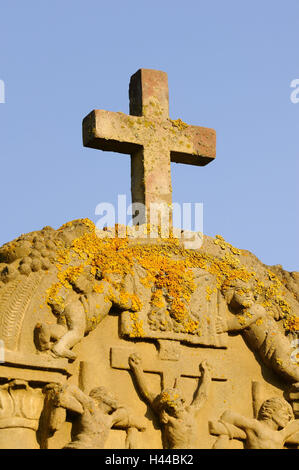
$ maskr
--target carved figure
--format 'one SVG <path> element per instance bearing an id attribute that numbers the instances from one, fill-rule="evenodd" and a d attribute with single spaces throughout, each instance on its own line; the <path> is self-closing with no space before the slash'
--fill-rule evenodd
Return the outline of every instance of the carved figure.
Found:
<path id="1" fill-rule="evenodd" d="M 237 413 L 230 411 L 225 411 L 222 415 L 219 421 L 209 421 L 209 429 L 211 434 L 226 435 L 230 438 L 240 439 L 245 440 L 245 447 L 251 449 L 282 449 L 285 443 L 293 443 L 292 438 L 299 430 L 299 420 L 294 420 L 292 409 L 288 402 L 282 398 L 274 397 L 264 401 L 258 413 L 257 419 L 245 417 Z M 218 444 L 214 448 L 223 447 L 218 440 Z M 293 442 L 298 443 L 297 439 Z"/>
<path id="2" fill-rule="evenodd" d="M 292 349 L 291 344 L 287 337 L 280 330 L 276 321 L 266 310 L 262 305 L 257 304 L 249 284 L 238 280 L 227 285 L 223 291 L 228 307 L 224 321 L 219 319 L 218 326 L 218 332 L 241 332 L 245 340 L 252 349 L 257 352 L 263 362 L 290 382 L 299 382 L 299 369 L 297 365 L 293 363 L 291 359 Z"/>
<path id="3" fill-rule="evenodd" d="M 211 381 L 210 371 L 210 367 L 205 361 L 200 364 L 200 368 L 202 375 L 202 380 L 201 384 L 198 388 L 192 402 L 189 406 L 185 406 L 185 401 L 181 393 L 176 387 L 164 389 L 160 394 L 156 395 L 149 390 L 146 383 L 142 365 L 141 358 L 136 354 L 132 354 L 129 358 L 129 364 L 136 381 L 139 390 L 144 401 L 148 403 L 160 422 L 162 433 L 163 447 L 169 449 L 187 449 L 194 448 L 198 439 L 196 428 L 196 421 L 197 415 L 207 398 L 209 385 Z"/>
<path id="4" fill-rule="evenodd" d="M 68 385 L 59 389 L 54 385 L 56 389 L 56 395 L 55 406 L 57 410 L 63 408 L 69 411 L 73 417 L 72 441 L 64 447 L 67 449 L 103 449 L 107 439 L 111 428 L 125 429 L 127 433 L 126 442 L 126 448 L 136 448 L 137 444 L 136 439 L 137 432 L 146 430 L 144 421 L 134 416 L 127 408 L 120 404 L 112 394 L 107 391 L 105 387 L 99 387 L 95 388 L 87 395 L 74 385 Z"/>
<path id="5" fill-rule="evenodd" d="M 57 323 L 51 325 L 44 323 L 40 323 L 36 325 L 37 340 L 39 349 L 43 351 L 51 349 L 54 354 L 59 357 L 65 357 L 71 360 L 76 359 L 76 354 L 71 350 L 82 338 L 96 327 L 110 311 L 113 306 L 121 310 L 134 310 L 132 300 L 130 296 L 121 298 L 120 292 L 114 287 L 115 281 L 115 276 L 110 275 L 111 281 L 101 280 L 97 285 L 97 293 L 94 289 L 95 279 L 90 273 L 90 271 L 87 267 L 80 276 L 71 282 L 73 289 L 67 295 L 62 308 L 60 304 L 53 304 L 52 309 L 58 318 Z M 54 344 L 51 346 L 50 342 L 54 340 Z"/>

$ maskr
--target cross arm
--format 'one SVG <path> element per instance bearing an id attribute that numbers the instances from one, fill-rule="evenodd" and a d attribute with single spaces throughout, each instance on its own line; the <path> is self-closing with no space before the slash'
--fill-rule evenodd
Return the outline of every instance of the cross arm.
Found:
<path id="1" fill-rule="evenodd" d="M 94 110 L 86 116 L 83 121 L 83 144 L 84 146 L 98 149 L 128 154 L 132 154 L 142 146 L 141 141 L 138 134 L 141 132 L 141 123 L 143 118 L 134 116 L 129 116 L 120 112 L 111 112 L 103 110 Z"/>
<path id="2" fill-rule="evenodd" d="M 195 126 L 184 125 L 184 123 L 176 123 L 180 120 L 174 121 L 170 120 L 172 126 L 170 129 L 170 146 L 171 160 L 172 162 L 188 164 L 199 166 L 204 166 L 216 158 L 216 133 L 214 129 Z"/>

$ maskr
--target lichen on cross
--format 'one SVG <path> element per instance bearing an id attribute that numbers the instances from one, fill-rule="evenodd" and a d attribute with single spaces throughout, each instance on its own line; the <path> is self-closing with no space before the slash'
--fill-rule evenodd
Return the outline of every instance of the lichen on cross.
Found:
<path id="1" fill-rule="evenodd" d="M 141 204 L 145 206 L 143 223 L 150 222 L 150 216 L 151 204 L 167 204 L 170 208 L 172 203 L 171 162 L 182 163 L 200 166 L 204 166 L 214 159 L 216 155 L 216 132 L 212 129 L 188 125 L 179 119 L 173 120 L 169 118 L 168 81 L 166 72 L 146 69 L 140 69 L 131 77 L 129 89 L 130 107 L 130 116 L 120 112 L 113 112 L 101 110 L 94 110 L 83 119 L 83 146 L 109 151 L 131 154 L 131 184 L 132 202 Z"/>

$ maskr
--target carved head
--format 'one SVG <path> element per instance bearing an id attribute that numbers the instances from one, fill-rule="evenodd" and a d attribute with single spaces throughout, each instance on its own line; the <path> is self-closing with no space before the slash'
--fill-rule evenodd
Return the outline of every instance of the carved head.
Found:
<path id="1" fill-rule="evenodd" d="M 227 302 L 227 303 L 233 307 L 240 308 L 248 308 L 252 306 L 255 302 L 255 298 L 252 287 L 251 287 L 250 283 L 247 283 L 238 279 L 234 279 L 222 287 L 222 291 Z"/>
<path id="2" fill-rule="evenodd" d="M 261 406 L 258 415 L 258 419 L 263 421 L 268 420 L 272 420 L 276 424 L 278 428 L 284 428 L 294 417 L 293 412 L 291 406 L 285 399 L 279 397 L 275 397 L 266 400 Z"/>
<path id="3" fill-rule="evenodd" d="M 112 412 L 112 411 L 116 410 L 119 406 L 119 405 L 116 399 L 113 394 L 112 394 L 104 387 L 96 387 L 90 391 L 89 396 L 94 399 L 98 407 L 99 408 L 106 413 Z"/>
<path id="4" fill-rule="evenodd" d="M 185 400 L 182 396 L 181 392 L 176 388 L 169 388 L 164 390 L 155 398 L 155 402 L 154 404 L 160 416 L 160 420 L 163 424 L 167 424 L 169 415 L 178 419 L 185 410 Z"/>
<path id="5" fill-rule="evenodd" d="M 90 269 L 89 267 L 85 267 L 82 273 L 75 279 L 71 281 L 71 283 L 75 291 L 79 293 L 88 293 L 92 292 L 95 279 L 95 277 L 91 274 Z"/>

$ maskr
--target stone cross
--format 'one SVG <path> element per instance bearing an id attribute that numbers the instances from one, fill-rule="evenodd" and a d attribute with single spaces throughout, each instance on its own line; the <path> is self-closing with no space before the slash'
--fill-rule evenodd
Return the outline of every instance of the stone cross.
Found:
<path id="1" fill-rule="evenodd" d="M 188 125 L 179 119 L 173 120 L 169 118 L 168 81 L 166 72 L 146 69 L 140 69 L 131 77 L 129 89 L 130 109 L 130 116 L 120 112 L 112 112 L 101 110 L 94 110 L 83 119 L 83 142 L 84 146 L 102 150 L 122 153 L 131 155 L 131 190 L 133 203 L 140 203 L 144 205 L 144 219 L 141 223 L 150 222 L 149 212 L 152 203 L 161 204 L 166 204 L 171 208 L 172 198 L 171 171 L 170 162 L 182 163 L 200 166 L 204 166 L 214 159 L 216 155 L 216 132 L 212 129 Z"/>
<path id="2" fill-rule="evenodd" d="M 162 390 L 171 387 L 175 385 L 179 387 L 180 377 L 197 378 L 202 377 L 198 367 L 201 361 L 206 360 L 210 363 L 212 371 L 212 380 L 222 381 L 226 381 L 227 377 L 225 371 L 225 366 L 222 360 L 220 365 L 218 361 L 214 359 L 209 353 L 202 348 L 198 351 L 198 362 L 193 360 L 184 355 L 180 349 L 180 343 L 176 341 L 159 340 L 159 354 L 155 358 L 145 355 L 143 359 L 143 368 L 145 373 L 155 373 L 161 376 L 161 382 Z M 110 351 L 110 363 L 112 368 L 126 370 L 130 370 L 128 359 L 130 355 L 137 350 L 129 347 L 112 347 Z"/>

